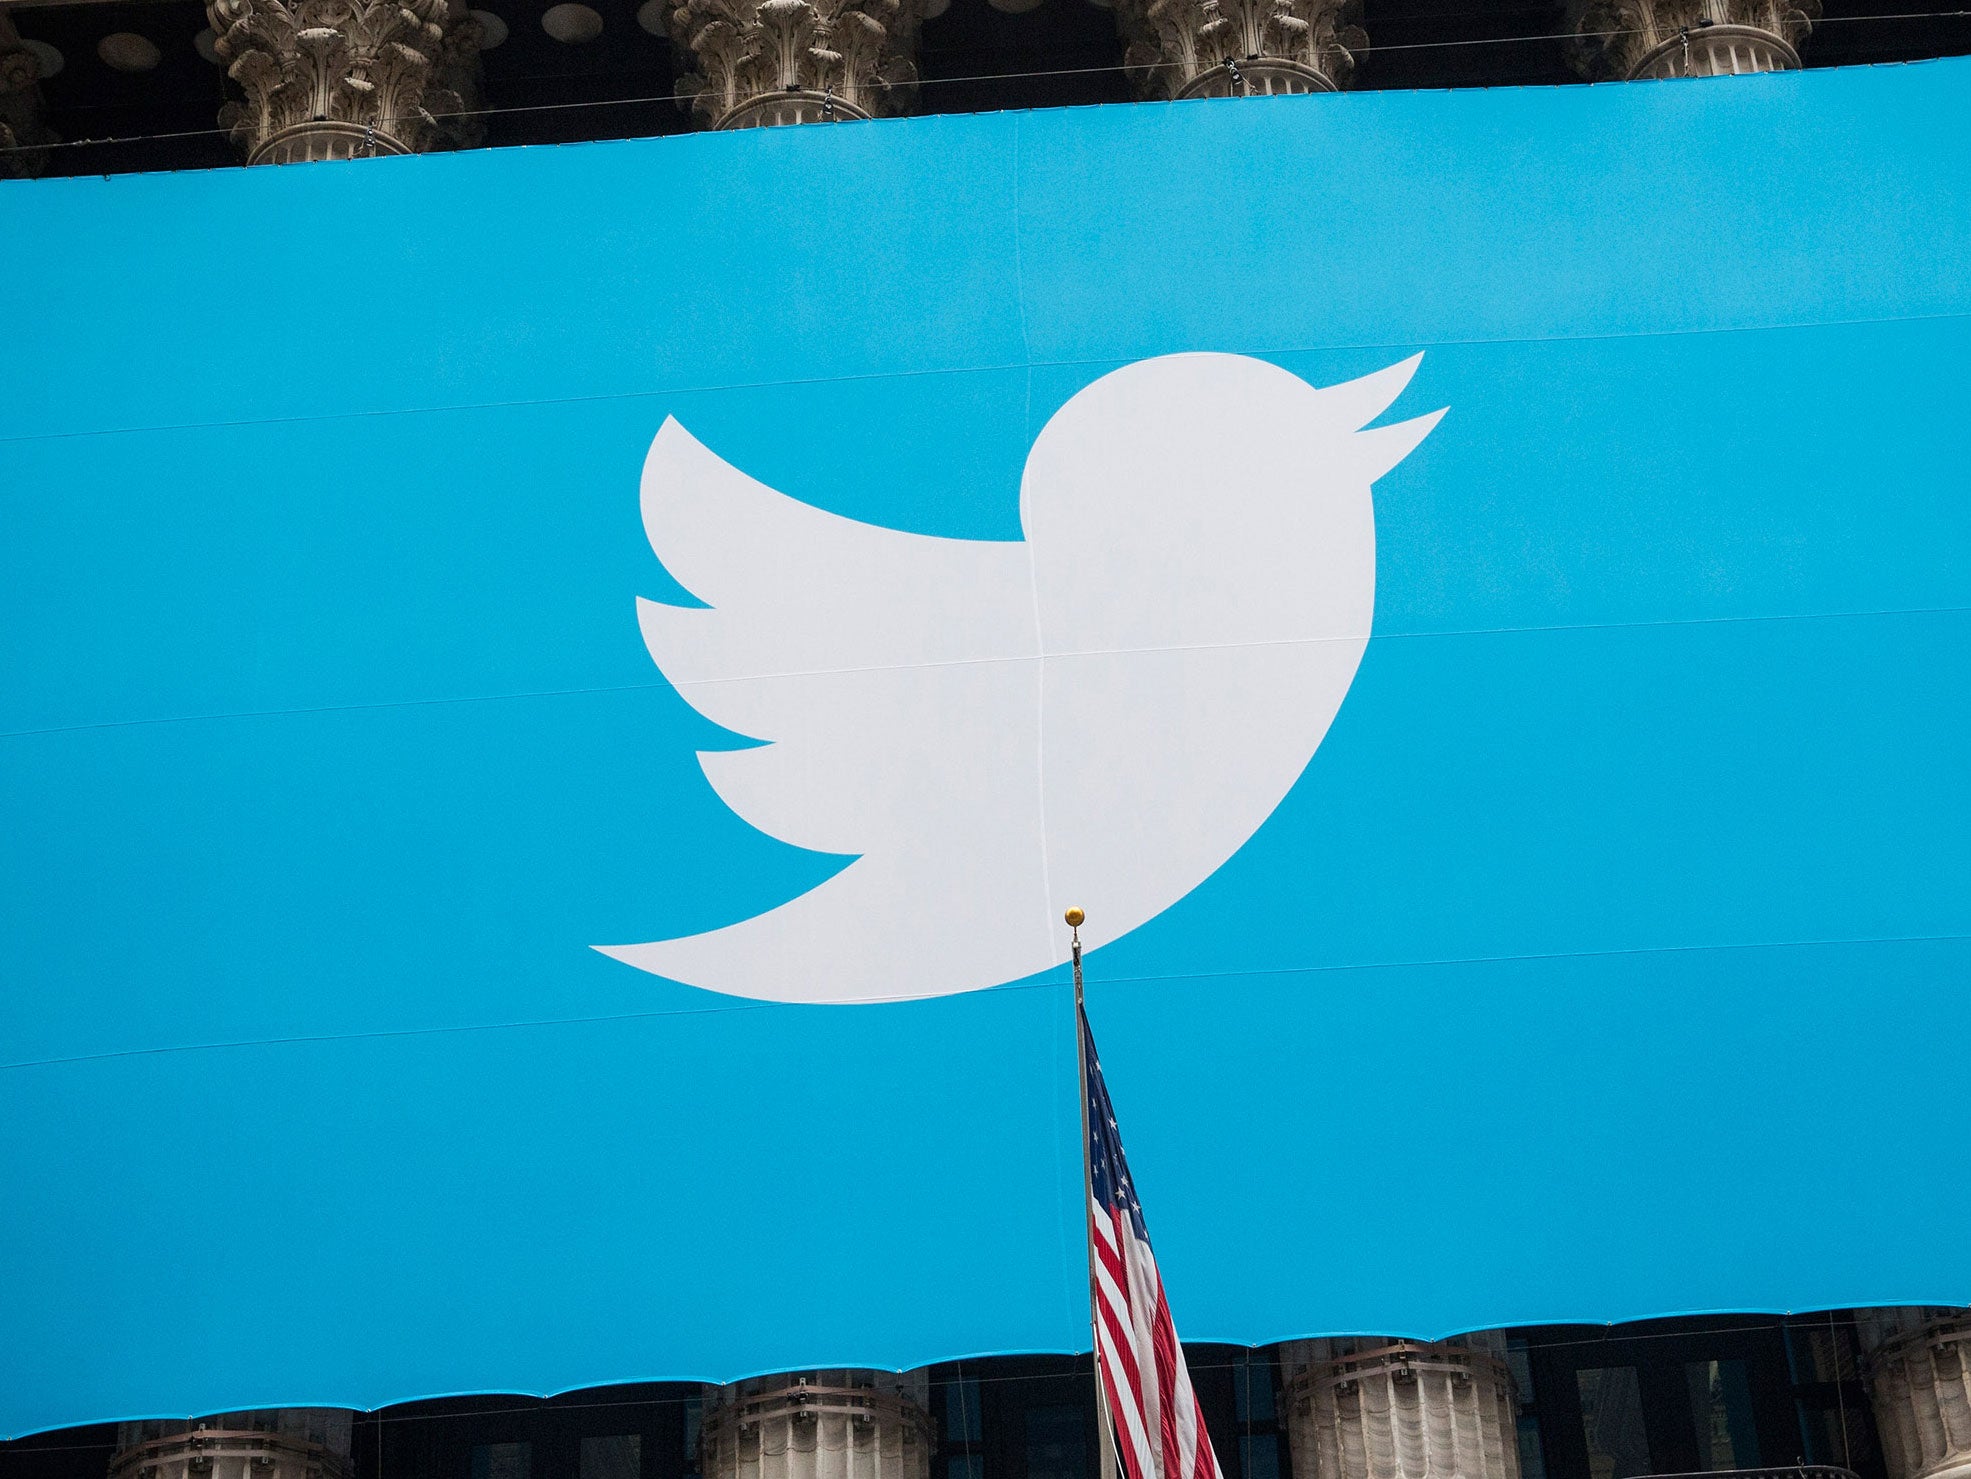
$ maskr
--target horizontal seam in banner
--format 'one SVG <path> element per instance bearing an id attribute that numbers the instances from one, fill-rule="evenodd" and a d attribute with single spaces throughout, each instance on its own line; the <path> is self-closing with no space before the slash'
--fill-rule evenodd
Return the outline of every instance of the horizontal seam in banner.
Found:
<path id="1" fill-rule="evenodd" d="M 699 1016 L 727 1015 L 783 1008 L 834 1010 L 945 999 L 940 997 L 898 996 L 841 1003 L 737 1002 L 730 1006 L 681 1008 L 575 1017 L 458 1024 L 165 1045 L 0 1063 L 0 1071 L 16 1071 L 131 1058 L 242 1049 L 538 1029 Z M 1394 961 L 1218 970 L 1158 975 L 1089 976 L 1089 988 L 1202 980 L 1230 981 L 1366 971 L 1384 971 L 1709 953 L 1848 948 L 1858 946 L 1971 942 L 1971 934 L 1927 935 L 1673 945 Z M 1042 980 L 1007 984 L 964 995 L 1065 989 L 1063 980 Z"/>
<path id="2" fill-rule="evenodd" d="M 1509 627 L 1374 632 L 1366 639 L 1360 636 L 1288 638 L 1258 641 L 1062 651 L 1002 657 L 981 657 L 876 666 L 781 670 L 723 677 L 484 694 L 474 694 L 112 720 L 0 732 L 0 741 L 62 734 L 161 725 L 202 723 L 485 703 L 498 703 L 622 693 L 675 692 L 739 683 L 768 682 L 874 673 L 986 666 L 1044 661 L 1311 646 L 1334 643 L 1383 642 L 1608 631 L 1627 631 L 1968 614 L 1971 606 L 1954 606 L 1726 616 Z M 673 608 L 714 611 L 718 608 Z"/>
<path id="3" fill-rule="evenodd" d="M 1124 365 L 1138 361 L 1126 355 L 1050 360 L 1028 360 L 982 365 L 858 372 L 839 375 L 693 384 L 637 390 L 461 402 L 426 406 L 376 408 L 224 420 L 178 422 L 0 435 L 0 446 L 49 441 L 291 424 L 308 424 L 402 416 L 442 415 L 487 410 L 590 404 L 826 384 Z M 1607 342 L 1747 333 L 1778 333 L 1910 323 L 1947 322 L 1971 318 L 1971 311 L 1955 311 L 1842 319 L 1647 330 L 1513 335 L 1420 341 L 1399 340 L 1256 347 L 1164 350 L 1151 358 L 1173 353 L 1206 352 L 1262 357 L 1298 354 L 1372 352 L 1523 344 Z"/>

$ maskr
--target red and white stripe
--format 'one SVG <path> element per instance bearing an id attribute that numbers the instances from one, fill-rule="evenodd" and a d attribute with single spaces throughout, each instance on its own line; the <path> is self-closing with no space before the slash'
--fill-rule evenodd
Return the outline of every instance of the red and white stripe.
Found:
<path id="1" fill-rule="evenodd" d="M 1220 1471 L 1187 1370 L 1135 1188 L 1125 1160 L 1118 1127 L 1084 1015 L 1080 1025 L 1087 1102 L 1091 1281 L 1098 1369 L 1111 1424 L 1128 1479 L 1220 1479 Z"/>
<path id="2" fill-rule="evenodd" d="M 1100 1370 L 1112 1424 L 1128 1479 L 1219 1479 L 1218 1465 L 1190 1380 L 1153 1252 L 1147 1242 L 1137 1239 L 1126 1211 L 1091 1203 Z"/>

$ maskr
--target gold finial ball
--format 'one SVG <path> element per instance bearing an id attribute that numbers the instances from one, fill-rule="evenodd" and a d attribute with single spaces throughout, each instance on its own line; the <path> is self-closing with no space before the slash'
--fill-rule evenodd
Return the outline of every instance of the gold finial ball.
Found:
<path id="1" fill-rule="evenodd" d="M 1084 922 L 1086 917 L 1084 911 L 1078 907 L 1071 907 L 1066 911 L 1064 918 L 1069 927 L 1078 929 Z"/>

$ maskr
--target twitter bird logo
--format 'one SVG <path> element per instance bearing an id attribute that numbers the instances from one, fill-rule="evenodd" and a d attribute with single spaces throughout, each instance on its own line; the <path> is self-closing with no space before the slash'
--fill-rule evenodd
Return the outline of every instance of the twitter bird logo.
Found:
<path id="1" fill-rule="evenodd" d="M 840 1003 L 921 997 L 988 988 L 1062 964 L 1069 954 L 1063 907 L 1086 908 L 1085 943 L 1109 942 L 1155 917 L 1219 869 L 1269 817 L 1311 760 L 1348 690 L 1371 633 L 1376 569 L 1371 484 L 1418 446 L 1444 412 L 1364 430 L 1405 388 L 1422 356 L 1326 389 L 1256 358 L 1195 352 L 1140 361 L 1101 377 L 1067 401 L 1036 438 L 1022 477 L 1020 542 L 949 540 L 871 526 L 812 508 L 746 477 L 667 418 L 644 463 L 640 506 L 656 557 L 704 609 L 638 601 L 642 637 L 663 675 L 707 719 L 762 743 L 698 757 L 715 792 L 750 825 L 793 846 L 855 858 L 827 881 L 767 912 L 702 934 L 598 949 L 635 967 L 714 992 L 788 1002 Z"/>

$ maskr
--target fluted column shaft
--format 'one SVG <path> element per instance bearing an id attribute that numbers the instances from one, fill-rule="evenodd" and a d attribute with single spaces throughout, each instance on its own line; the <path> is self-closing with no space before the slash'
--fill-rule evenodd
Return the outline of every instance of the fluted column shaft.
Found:
<path id="1" fill-rule="evenodd" d="M 1971 1479 L 1971 1320 L 1966 1311 L 1893 1309 L 1862 1311 L 1858 1320 L 1869 1373 L 1869 1389 L 1890 1479 Z"/>
<path id="2" fill-rule="evenodd" d="M 850 1371 L 823 1371 L 801 1375 L 760 1379 L 711 1390 L 700 1433 L 700 1469 L 705 1479 L 929 1479 L 933 1429 L 925 1410 L 928 1384 L 922 1373 L 899 1376 Z"/>
<path id="3" fill-rule="evenodd" d="M 1288 1429 L 1295 1473 L 1302 1479 L 1519 1479 L 1515 1396 L 1501 1336 L 1473 1336 L 1452 1344 L 1354 1339 L 1291 1342 L 1282 1347 L 1282 1368 L 1287 1377 Z"/>
<path id="4" fill-rule="evenodd" d="M 118 1426 L 118 1447 L 110 1462 L 107 1479 L 349 1479 L 352 1426 L 351 1413 L 337 1409 L 282 1409 L 224 1414 L 193 1422 L 131 1421 Z"/>

